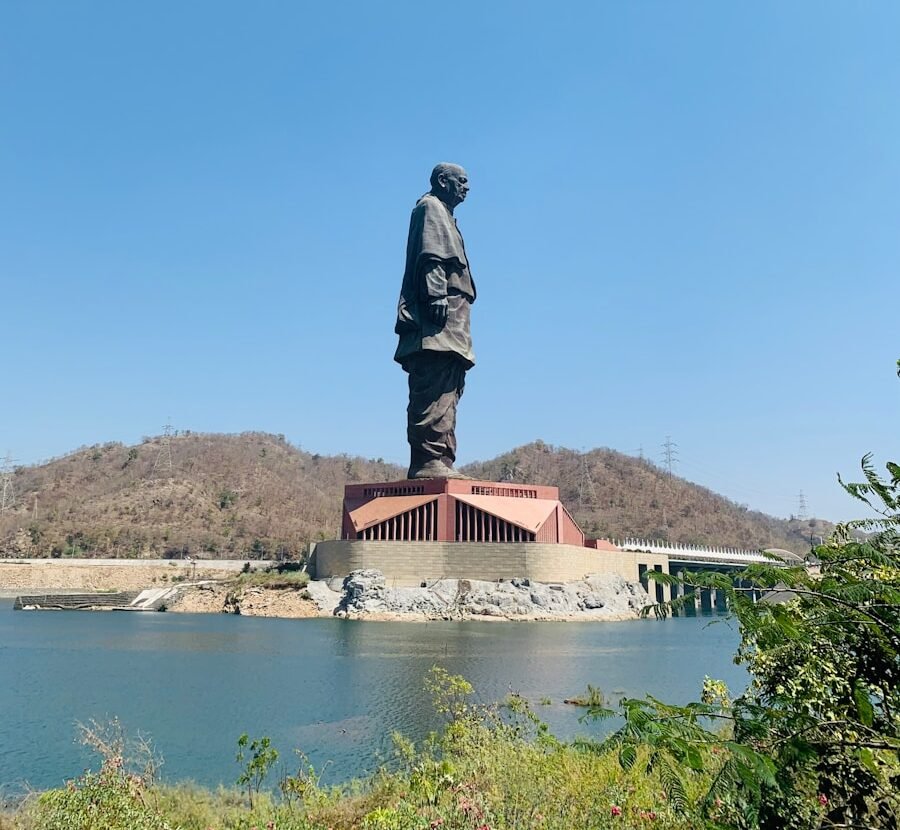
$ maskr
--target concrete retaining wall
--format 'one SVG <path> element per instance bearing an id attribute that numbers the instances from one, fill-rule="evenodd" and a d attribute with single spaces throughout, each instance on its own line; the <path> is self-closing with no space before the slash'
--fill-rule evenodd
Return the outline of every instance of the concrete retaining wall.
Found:
<path id="1" fill-rule="evenodd" d="M 353 570 L 372 568 L 382 571 L 392 587 L 414 586 L 442 578 L 464 578 L 491 581 L 520 577 L 547 583 L 578 581 L 588 574 L 616 573 L 633 582 L 639 581 L 639 563 L 651 569 L 658 565 L 668 573 L 668 558 L 664 555 L 635 552 L 610 552 L 569 545 L 530 543 L 387 542 L 355 540 L 328 540 L 315 545 L 313 563 L 315 578 L 320 579 L 345 576 Z"/>
<path id="2" fill-rule="evenodd" d="M 198 560 L 193 565 L 184 560 L 114 559 L 16 559 L 0 558 L 0 598 L 13 597 L 23 593 L 66 592 L 75 593 L 108 590 L 137 590 L 163 585 L 174 579 L 221 579 L 241 570 L 247 560 Z M 274 564 L 265 561 L 254 561 L 250 566 L 254 568 Z"/>

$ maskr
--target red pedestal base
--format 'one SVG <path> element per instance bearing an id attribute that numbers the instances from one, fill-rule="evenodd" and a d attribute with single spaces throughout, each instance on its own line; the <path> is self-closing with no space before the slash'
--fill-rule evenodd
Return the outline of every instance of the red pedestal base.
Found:
<path id="1" fill-rule="evenodd" d="M 458 479 L 426 479 L 346 485 L 345 490 L 341 538 L 379 541 L 542 542 L 584 546 L 585 535 L 560 501 L 558 487 L 505 482 L 493 482 Z"/>

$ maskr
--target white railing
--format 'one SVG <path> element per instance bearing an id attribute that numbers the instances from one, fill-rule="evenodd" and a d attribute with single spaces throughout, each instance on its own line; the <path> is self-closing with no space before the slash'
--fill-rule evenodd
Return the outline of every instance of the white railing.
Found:
<path id="1" fill-rule="evenodd" d="M 629 551 L 644 551 L 657 554 L 665 554 L 672 558 L 690 560 L 694 559 L 741 563 L 771 563 L 771 559 L 758 550 L 743 549 L 728 547 L 693 545 L 681 543 L 672 543 L 661 540 L 634 538 L 627 538 L 622 540 L 611 540 L 621 549 Z"/>

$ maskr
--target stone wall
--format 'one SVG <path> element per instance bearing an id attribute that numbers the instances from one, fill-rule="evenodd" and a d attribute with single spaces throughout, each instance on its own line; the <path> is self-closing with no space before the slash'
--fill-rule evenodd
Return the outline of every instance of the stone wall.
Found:
<path id="1" fill-rule="evenodd" d="M 651 569 L 658 565 L 668 573 L 668 558 L 664 555 L 622 551 L 610 552 L 569 545 L 532 543 L 389 542 L 354 540 L 329 540 L 316 544 L 313 561 L 315 577 L 321 579 L 345 576 L 356 569 L 375 569 L 384 573 L 389 587 L 413 586 L 443 578 L 463 578 L 490 581 L 520 577 L 546 583 L 579 581 L 589 574 L 617 574 L 632 582 L 639 581 L 639 563 Z"/>
<path id="2" fill-rule="evenodd" d="M 182 560 L 115 559 L 0 559 L 0 597 L 10 597 L 29 592 L 78 592 L 108 590 L 139 590 L 152 587 L 160 587 L 174 580 L 203 579 L 223 579 L 244 568 L 244 560 L 200 560 L 192 564 Z M 252 567 L 269 564 L 265 562 L 253 562 Z"/>

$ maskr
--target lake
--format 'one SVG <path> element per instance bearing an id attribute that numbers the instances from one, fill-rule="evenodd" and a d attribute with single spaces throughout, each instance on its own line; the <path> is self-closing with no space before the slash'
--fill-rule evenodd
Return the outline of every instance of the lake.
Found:
<path id="1" fill-rule="evenodd" d="M 239 734 L 268 735 L 290 767 L 296 767 L 292 749 L 301 749 L 331 782 L 364 774 L 390 753 L 390 735 L 395 729 L 416 740 L 438 725 L 422 683 L 431 666 L 438 665 L 473 682 L 478 702 L 500 701 L 510 690 L 523 694 L 559 737 L 598 734 L 601 725 L 577 721 L 583 710 L 562 703 L 563 698 L 580 694 L 590 682 L 612 699 L 649 693 L 678 704 L 697 698 L 704 674 L 725 680 L 737 692 L 748 682 L 744 669 L 731 663 L 739 636 L 734 623 L 699 617 L 608 623 L 521 623 L 481 622 L 383 623 L 322 619 L 285 620 L 219 615 L 106 612 L 13 612 L 11 600 L 0 601 L 0 793 L 15 794 L 26 784 L 36 788 L 56 786 L 98 762 L 77 740 L 77 723 L 118 717 L 128 732 L 148 734 L 166 761 L 161 773 L 166 780 L 192 779 L 204 785 L 232 784 L 240 771 L 234 759 Z"/>

